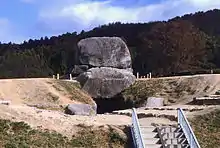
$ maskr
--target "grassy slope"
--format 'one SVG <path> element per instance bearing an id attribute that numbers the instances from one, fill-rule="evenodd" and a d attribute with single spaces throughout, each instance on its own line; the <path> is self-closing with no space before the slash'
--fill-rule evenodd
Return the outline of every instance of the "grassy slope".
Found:
<path id="1" fill-rule="evenodd" d="M 93 129 L 92 127 L 88 127 L 80 126 L 82 130 L 76 135 L 69 139 L 55 132 L 43 131 L 31 129 L 28 125 L 22 122 L 11 122 L 7 120 L 1 120 L 0 118 L 0 147 L 13 148 L 27 148 L 31 147 L 33 148 L 50 147 L 59 148 L 82 147 L 87 147 L 85 148 L 97 147 L 101 148 L 102 147 L 113 147 L 117 148 L 124 147 L 127 143 L 127 139 L 126 139 L 119 134 L 114 128 L 108 128 L 107 130 L 102 127 L 99 127 L 99 129 Z"/>
<path id="2" fill-rule="evenodd" d="M 220 146 L 220 110 L 217 110 L 211 113 L 196 117 L 196 118 L 191 121 L 192 126 L 196 136 L 197 136 L 199 142 L 202 148 L 219 148 Z"/>
<path id="3" fill-rule="evenodd" d="M 161 81 L 156 80 L 152 80 L 150 81 L 137 81 L 132 85 L 124 91 L 122 93 L 123 97 L 127 100 L 130 100 L 135 104 L 143 103 L 149 97 L 153 96 L 157 96 L 157 92 L 159 92 L 162 87 L 161 82 Z"/>
<path id="4" fill-rule="evenodd" d="M 165 103 L 168 104 L 179 103 L 182 101 L 192 99 L 197 96 L 202 96 L 206 94 L 208 94 L 207 89 L 211 89 L 210 84 L 206 84 L 210 81 L 204 76 L 205 77 L 201 77 L 197 76 L 199 77 L 177 78 L 173 78 L 159 79 L 141 80 L 137 81 L 131 86 L 123 92 L 122 93 L 122 94 L 125 99 L 133 101 L 134 104 L 141 104 L 145 101 L 146 101 L 148 97 L 162 97 L 165 99 Z"/>
<path id="5" fill-rule="evenodd" d="M 91 104 L 93 105 L 94 103 L 93 99 L 88 95 L 85 91 L 81 90 L 80 84 L 78 83 L 70 82 L 68 81 L 56 80 L 54 81 L 53 81 L 52 85 L 57 91 L 62 92 L 66 92 L 66 95 L 72 100 L 77 101 L 82 103 Z"/>
<path id="6" fill-rule="evenodd" d="M 87 104 L 94 105 L 95 102 L 94 101 L 86 92 L 81 89 L 80 84 L 72 82 L 59 80 L 50 80 L 45 82 L 50 85 L 52 87 L 59 93 L 69 99 L 69 102 L 74 101 L 78 102 L 79 103 L 83 103 Z M 26 100 L 26 104 L 28 104 L 28 106 L 32 106 L 36 107 L 40 109 L 63 111 L 64 111 L 67 104 L 70 104 L 68 103 L 61 104 L 60 101 L 60 97 L 55 93 L 54 95 L 54 92 L 48 92 L 45 98 L 47 97 L 47 100 L 36 103 L 30 103 L 30 101 L 28 100 Z M 32 97 L 31 100 L 33 100 Z M 47 101 L 49 102 L 46 102 Z"/>
<path id="7" fill-rule="evenodd" d="M 200 90 L 204 92 L 204 94 L 209 86 L 209 85 L 203 82 L 203 78 L 188 78 L 184 81 L 178 81 L 181 79 L 156 79 L 140 81 L 136 81 L 131 87 L 127 89 L 122 93 L 125 98 L 132 101 L 135 104 L 143 103 L 149 97 L 153 96 L 164 97 L 169 103 L 173 103 L 178 102 L 182 95 L 192 95 L 196 94 L 198 90 Z M 192 125 L 199 142 L 202 148 L 219 148 L 220 146 L 220 110 L 216 110 L 216 111 L 205 115 L 196 117 L 191 122 Z M 195 84 L 199 85 L 200 89 L 197 90 L 194 87 L 197 85 Z"/>

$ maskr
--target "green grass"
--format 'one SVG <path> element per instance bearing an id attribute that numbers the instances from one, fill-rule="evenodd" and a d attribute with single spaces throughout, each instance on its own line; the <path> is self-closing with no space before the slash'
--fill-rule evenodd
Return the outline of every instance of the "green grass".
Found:
<path id="1" fill-rule="evenodd" d="M 52 102 L 58 102 L 59 100 L 59 96 L 57 96 L 54 94 L 50 92 L 46 95 L 50 96 Z"/>
<path id="2" fill-rule="evenodd" d="M 109 131 L 108 135 L 110 143 L 119 143 L 123 145 L 125 143 L 126 143 L 125 139 L 121 137 L 119 133 L 115 132 L 114 129 L 110 128 L 109 127 Z"/>
<path id="3" fill-rule="evenodd" d="M 191 122 L 193 129 L 201 147 L 204 148 L 219 148 L 220 146 L 220 110 L 216 110 L 216 111 L 194 118 Z"/>
<path id="4" fill-rule="evenodd" d="M 166 104 L 170 104 L 175 103 L 181 100 L 182 96 L 189 95 L 193 95 L 196 93 L 196 89 L 192 86 L 194 86 L 194 78 L 187 78 L 186 80 L 180 81 L 178 80 L 180 79 L 175 79 L 169 78 L 171 79 L 159 79 L 141 80 L 137 81 L 132 85 L 124 91 L 122 93 L 123 98 L 125 98 L 125 99 L 133 102 L 133 104 L 138 106 L 143 103 L 149 98 L 147 97 L 161 97 L 165 99 L 166 103 Z"/>
<path id="5" fill-rule="evenodd" d="M 106 147 L 104 148 L 111 147 L 124 147 L 126 140 L 121 137 L 120 136 L 119 134 L 112 130 L 106 131 L 102 129 L 97 130 L 93 130 L 89 128 L 84 130 L 83 130 L 79 132 L 77 137 L 73 137 L 73 138 L 71 141 L 72 146 L 75 147 L 95 147 Z"/>
<path id="6" fill-rule="evenodd" d="M 10 148 L 43 148 L 41 147 L 50 148 L 62 148 L 83 147 L 87 148 L 98 147 L 96 148 L 107 147 L 117 148 L 124 147 L 126 144 L 126 140 L 120 137 L 120 136 L 116 131 L 108 129 L 108 130 L 104 129 L 100 127 L 99 129 L 94 129 L 91 127 L 81 127 L 82 131 L 81 129 L 76 135 L 71 138 L 68 138 L 58 133 L 45 130 L 43 130 L 45 131 L 32 129 L 31 127 L 23 122 L 12 122 L 8 120 L 4 120 L 0 119 L 0 145 L 1 147 Z"/>
<path id="7" fill-rule="evenodd" d="M 65 107 L 61 105 L 59 106 L 51 106 L 37 105 L 31 105 L 32 107 L 37 107 L 35 108 L 46 110 L 55 111 L 59 111 L 64 112 L 65 111 Z M 29 105 L 29 106 L 30 106 L 30 105 Z"/>
<path id="8" fill-rule="evenodd" d="M 57 80 L 55 80 L 52 85 L 57 91 L 61 91 L 65 90 L 68 94 L 66 95 L 72 100 L 73 100 L 88 104 L 92 104 L 93 106 L 93 100 L 85 91 L 81 90 L 81 87 L 79 83 L 75 83 L 67 81 Z"/>
<path id="9" fill-rule="evenodd" d="M 156 80 L 152 79 L 152 80 L 141 81 L 137 81 L 132 85 L 124 91 L 122 92 L 122 96 L 126 99 L 124 100 L 128 100 L 132 102 L 133 102 L 134 105 L 138 105 L 144 103 L 144 101 L 146 101 L 148 97 L 160 97 L 160 94 L 159 94 L 163 88 L 163 80 Z"/>

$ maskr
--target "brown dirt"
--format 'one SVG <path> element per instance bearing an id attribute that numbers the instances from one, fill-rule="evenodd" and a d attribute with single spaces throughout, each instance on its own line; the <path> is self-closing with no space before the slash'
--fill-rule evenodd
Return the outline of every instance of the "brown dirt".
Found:
<path id="1" fill-rule="evenodd" d="M 138 101 L 142 101 L 147 100 L 148 97 L 160 97 L 165 98 L 166 104 L 169 105 L 174 105 L 180 104 L 178 105 L 186 104 L 194 100 L 193 99 L 193 98 L 198 97 L 203 97 L 203 96 L 215 94 L 216 91 L 220 90 L 220 74 L 209 74 L 205 75 L 184 76 L 170 77 L 166 77 L 147 79 L 141 79 L 137 80 L 135 84 L 126 90 L 125 90 L 124 94 L 125 98 L 127 98 L 137 102 Z"/>
<path id="2" fill-rule="evenodd" d="M 58 80 L 38 78 L 40 79 L 6 79 L 0 80 L 0 100 L 10 100 L 13 105 L 30 104 L 37 104 L 58 105 L 66 105 L 72 103 L 82 103 L 80 102 L 71 98 L 75 95 L 73 94 L 69 95 L 70 93 L 65 90 L 66 89 L 56 83 L 56 81 Z M 83 98 L 87 98 L 86 99 L 91 101 L 93 99 L 92 98 L 82 92 L 78 89 L 75 93 L 79 94 L 81 93 Z"/>
<path id="3" fill-rule="evenodd" d="M 119 115 L 99 115 L 91 117 L 85 116 L 72 116 L 64 114 L 62 111 L 58 110 L 45 109 L 41 109 L 34 107 L 30 107 L 35 105 L 56 106 L 65 105 L 72 103 L 94 103 L 93 99 L 88 95 L 72 84 L 72 82 L 68 82 L 59 80 L 38 78 L 40 79 L 8 79 L 0 80 L 0 100 L 6 100 L 11 101 L 11 105 L 0 105 L 0 119 L 7 119 L 18 122 L 22 121 L 28 123 L 31 127 L 36 128 L 53 130 L 67 136 L 71 136 L 77 132 L 79 125 L 92 126 L 96 127 L 106 125 L 114 125 L 118 126 L 122 125 L 127 125 L 131 124 L 131 118 L 127 116 Z"/>
<path id="4" fill-rule="evenodd" d="M 64 135 L 69 136 L 74 134 L 79 130 L 77 125 L 84 124 L 87 126 L 97 126 L 114 125 L 118 126 L 129 125 L 131 124 L 131 118 L 126 114 L 130 114 L 130 110 L 122 111 L 115 114 L 108 114 L 89 117 L 85 116 L 72 116 L 66 115 L 60 111 L 44 110 L 33 107 L 27 106 L 27 104 L 32 104 L 66 105 L 70 103 L 81 103 L 80 98 L 81 95 L 83 101 L 93 102 L 92 98 L 85 93 L 76 88 L 74 92 L 70 92 L 62 85 L 58 85 L 57 80 L 49 79 L 7 79 L 5 80 L 0 80 L 0 100 L 9 100 L 13 103 L 10 106 L 0 105 L 0 118 L 5 119 L 9 119 L 13 121 L 23 121 L 35 128 L 54 130 Z M 175 124 L 176 114 L 176 108 L 180 107 L 186 109 L 186 113 L 187 117 L 193 117 L 196 115 L 204 114 L 220 107 L 218 106 L 192 106 L 182 105 L 192 100 L 191 99 L 196 96 L 202 96 L 206 94 L 211 94 L 220 89 L 220 75 L 204 75 L 200 76 L 182 77 L 166 78 L 162 78 L 143 81 L 142 82 L 145 86 L 153 80 L 154 82 L 162 79 L 161 83 L 162 87 L 159 92 L 160 97 L 164 97 L 174 99 L 176 100 L 175 106 L 171 106 L 163 107 L 166 109 L 143 108 L 138 110 L 139 116 L 143 116 L 141 119 L 141 124 L 144 123 L 150 124 L 154 123 L 165 124 Z M 191 111 L 195 108 L 201 108 L 201 110 Z M 73 97 L 77 95 L 77 100 Z M 140 90 L 144 91 L 144 87 Z"/>
<path id="5" fill-rule="evenodd" d="M 70 116 L 58 111 L 52 111 L 39 109 L 32 107 L 17 105 L 11 105 L 7 106 L 3 105 L 0 105 L 0 118 L 3 119 L 8 119 L 12 121 L 18 121 L 18 122 L 22 121 L 29 124 L 31 127 L 36 128 L 53 130 L 67 136 L 71 136 L 77 132 L 78 130 L 78 125 L 92 126 L 96 127 L 106 125 L 115 125 L 119 126 L 130 125 L 131 123 L 131 118 L 127 116 L 121 115 L 100 115 L 88 117 L 89 116 Z"/>

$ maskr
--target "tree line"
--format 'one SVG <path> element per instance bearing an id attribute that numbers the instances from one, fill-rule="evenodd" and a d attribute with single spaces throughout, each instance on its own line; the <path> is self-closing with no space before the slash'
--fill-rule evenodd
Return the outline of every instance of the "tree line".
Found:
<path id="1" fill-rule="evenodd" d="M 117 36 L 122 38 L 129 47 L 132 57 L 134 73 L 139 72 L 142 76 L 152 71 L 152 74 L 157 76 L 174 75 L 190 73 L 196 73 L 208 71 L 212 69 L 217 73 L 220 66 L 220 21 L 220 10 L 215 9 L 205 12 L 198 12 L 194 14 L 188 14 L 181 17 L 176 17 L 167 21 L 160 21 L 145 23 L 130 23 L 124 24 L 117 22 L 97 27 L 87 32 L 83 31 L 78 34 L 76 32 L 70 33 L 66 33 L 62 35 L 50 37 L 43 37 L 39 39 L 25 41 L 21 44 L 14 44 L 10 43 L 6 44 L 0 44 L 0 78 L 33 77 L 47 77 L 57 73 L 61 75 L 70 74 L 77 61 L 75 60 L 77 48 L 77 44 L 80 40 L 88 37 Z"/>

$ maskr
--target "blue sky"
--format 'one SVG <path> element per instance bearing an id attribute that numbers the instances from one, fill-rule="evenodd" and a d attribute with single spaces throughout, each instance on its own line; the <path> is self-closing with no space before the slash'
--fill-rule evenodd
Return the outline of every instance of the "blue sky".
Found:
<path id="1" fill-rule="evenodd" d="M 220 0 L 1 0 L 0 11 L 0 41 L 3 42 L 10 42 L 8 41 L 19 43 L 25 40 L 38 38 L 46 36 L 58 35 L 63 33 L 76 31 L 79 32 L 83 29 L 88 30 L 99 25 L 117 21 L 124 22 L 146 22 L 158 20 L 166 20 L 170 18 L 188 13 L 193 13 L 197 11 L 204 11 L 217 8 L 220 8 Z"/>

